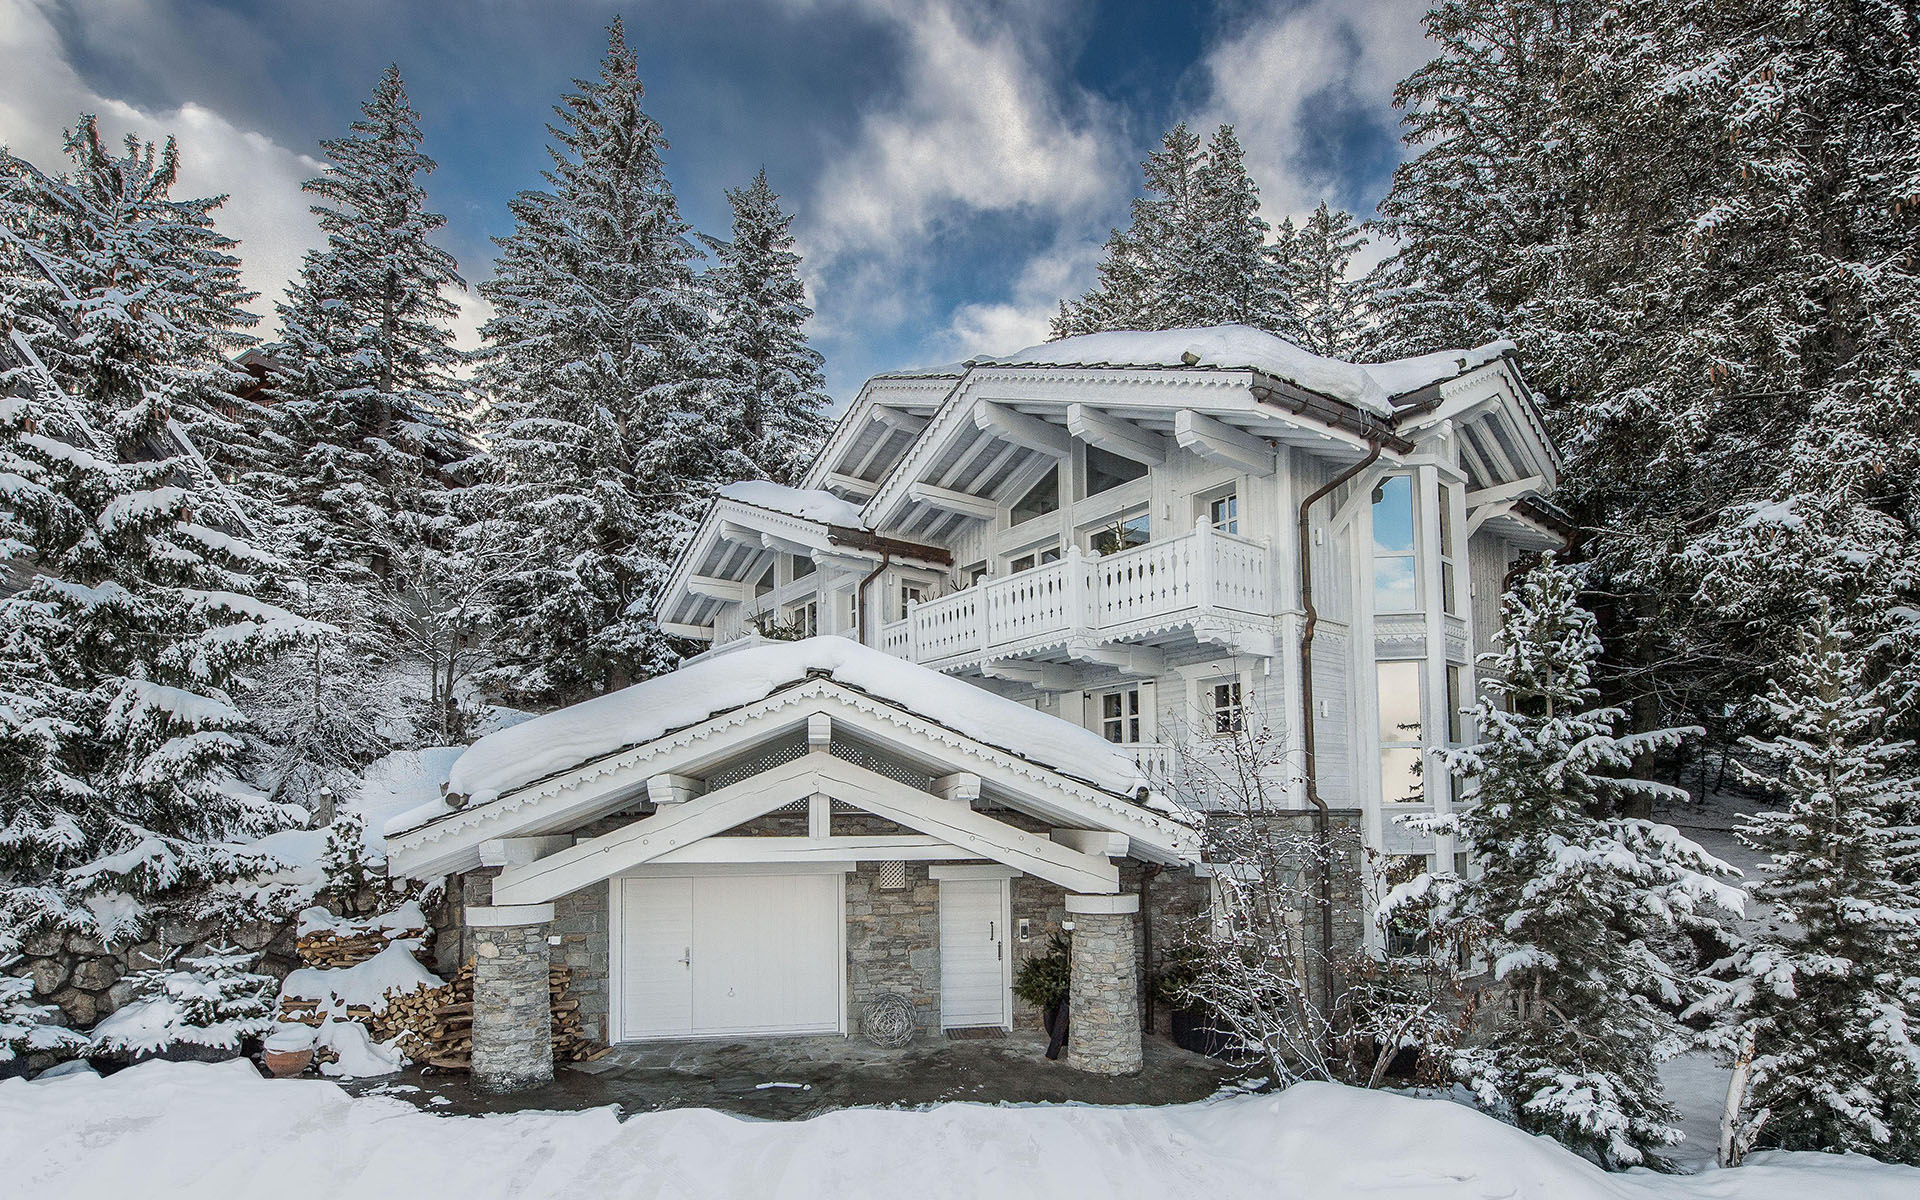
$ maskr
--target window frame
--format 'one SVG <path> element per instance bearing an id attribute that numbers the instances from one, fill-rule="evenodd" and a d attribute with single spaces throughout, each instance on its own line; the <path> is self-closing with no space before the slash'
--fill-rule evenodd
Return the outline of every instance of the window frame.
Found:
<path id="1" fill-rule="evenodd" d="M 1139 685 L 1105 689 L 1093 693 L 1096 731 L 1111 744 L 1121 746 L 1137 746 L 1145 744 L 1146 723 L 1142 690 Z M 1107 707 L 1110 700 L 1114 702 L 1116 710 L 1113 715 L 1108 716 Z M 1119 740 L 1109 735 L 1110 726 L 1122 735 Z"/>
<path id="2" fill-rule="evenodd" d="M 1377 659 L 1375 665 L 1375 705 L 1379 776 L 1379 798 L 1383 806 L 1427 805 L 1432 801 L 1432 793 L 1426 769 L 1428 714 L 1426 710 L 1427 664 L 1425 658 Z M 1417 707 L 1418 723 L 1411 733 L 1397 725 L 1389 729 L 1386 708 L 1384 674 L 1389 668 L 1413 667 L 1413 693 Z M 1389 795 L 1389 759 L 1404 761 L 1407 751 L 1412 751 L 1414 767 L 1420 784 L 1417 794 L 1396 797 Z"/>
<path id="3" fill-rule="evenodd" d="M 1422 508 L 1416 474 L 1409 471 L 1388 473 L 1373 484 L 1372 493 L 1381 495 L 1381 499 L 1371 499 L 1369 507 L 1371 538 L 1369 563 L 1372 609 L 1376 614 L 1406 614 L 1424 612 L 1422 589 L 1424 575 L 1420 564 Z M 1380 538 L 1379 509 L 1385 501 L 1384 493 L 1390 484 L 1405 483 L 1408 506 L 1408 549 L 1382 550 Z M 1407 582 L 1410 604 L 1406 607 L 1389 607 L 1382 604 L 1384 591 L 1380 573 L 1383 563 L 1405 564 L 1408 571 Z"/>

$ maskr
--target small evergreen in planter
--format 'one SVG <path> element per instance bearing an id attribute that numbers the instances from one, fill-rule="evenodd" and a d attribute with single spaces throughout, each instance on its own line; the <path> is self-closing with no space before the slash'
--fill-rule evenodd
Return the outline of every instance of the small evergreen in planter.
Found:
<path id="1" fill-rule="evenodd" d="M 146 969 L 129 977 L 135 987 L 135 999 L 96 1025 L 92 1038 L 95 1051 L 124 1055 L 136 1062 L 153 1057 L 215 1061 L 242 1056 L 249 1040 L 258 1038 L 275 1027 L 272 1011 L 275 983 L 271 977 L 248 971 L 256 956 L 226 947 L 213 947 L 207 954 L 181 960 L 181 966 Z"/>
<path id="2" fill-rule="evenodd" d="M 1050 937 L 1045 952 L 1024 959 L 1016 975 L 1012 991 L 1018 998 L 1040 1010 L 1050 1041 L 1047 1058 L 1056 1058 L 1067 1038 L 1066 1017 L 1071 971 L 1069 942 L 1061 932 L 1055 932 Z"/>

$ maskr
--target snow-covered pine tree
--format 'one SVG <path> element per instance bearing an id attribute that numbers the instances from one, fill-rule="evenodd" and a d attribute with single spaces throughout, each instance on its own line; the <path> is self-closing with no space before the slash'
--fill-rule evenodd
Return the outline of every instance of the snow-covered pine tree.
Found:
<path id="1" fill-rule="evenodd" d="M 1094 288 L 1076 300 L 1063 303 L 1053 323 L 1054 336 L 1122 329 L 1158 329 L 1240 323 L 1298 339 L 1301 335 L 1291 295 L 1290 239 L 1270 240 L 1271 227 L 1259 214 L 1259 190 L 1245 168 L 1244 152 L 1231 125 L 1222 125 L 1205 144 L 1183 122 L 1165 135 L 1161 147 L 1143 163 L 1145 194 L 1134 201 L 1128 229 L 1112 231 Z"/>
<path id="2" fill-rule="evenodd" d="M 1491 964 L 1503 1006 L 1485 1042 L 1462 1052 L 1457 1068 L 1485 1105 L 1508 1113 L 1523 1129 L 1548 1134 L 1611 1168 L 1659 1163 L 1658 1152 L 1680 1137 L 1655 1070 L 1656 1053 L 1674 1029 L 1667 1011 L 1689 994 L 1693 971 L 1671 945 L 1678 930 L 1709 936 L 1718 927 L 1714 909 L 1738 904 L 1738 892 L 1713 878 L 1731 871 L 1668 826 L 1622 816 L 1632 797 L 1676 790 L 1623 774 L 1644 753 L 1675 744 L 1689 731 L 1670 729 L 1619 736 L 1620 710 L 1598 706 L 1593 676 L 1600 647 L 1593 616 L 1578 605 L 1572 574 L 1549 559 L 1523 573 L 1503 602 L 1504 626 L 1472 715 L 1478 743 L 1447 754 L 1447 766 L 1472 786 L 1455 814 L 1426 823 L 1458 836 L 1477 866 L 1467 879 L 1446 870 L 1397 892 L 1415 898 L 1448 944 L 1476 946 Z"/>
<path id="3" fill-rule="evenodd" d="M 477 379 L 490 401 L 484 428 L 499 536 L 530 551 L 527 567 L 507 580 L 497 617 L 499 667 L 490 682 L 508 697 L 531 703 L 562 703 L 671 669 L 679 657 L 649 615 L 668 568 L 718 483 L 757 473 L 719 432 L 731 427 L 710 380 L 707 316 L 691 266 L 698 255 L 664 170 L 662 128 L 644 110 L 637 61 L 617 20 L 597 79 L 579 80 L 557 109 L 545 189 L 522 193 L 511 204 L 517 228 L 499 244 L 494 278 L 481 287 L 493 306 Z"/>
<path id="4" fill-rule="evenodd" d="M 436 166 L 421 150 L 419 115 L 409 104 L 398 68 L 389 66 L 346 136 L 322 141 L 326 171 L 302 185 L 319 200 L 312 207 L 326 242 L 309 253 L 279 312 L 281 335 L 268 349 L 274 437 L 280 458 L 276 502 L 288 535 L 304 556 L 341 579 L 370 584 L 378 575 L 386 541 L 410 545 L 432 542 L 443 519 L 441 468 L 470 453 L 464 430 L 465 390 L 455 373 L 459 360 L 448 322 L 457 310 L 444 289 L 464 287 L 452 256 L 429 240 L 446 218 L 429 210 L 422 178 Z"/>
<path id="5" fill-rule="evenodd" d="M 1370 341 L 1371 316 L 1366 298 L 1369 280 L 1351 277 L 1352 258 L 1368 243 L 1349 212 L 1333 209 L 1323 200 L 1287 242 L 1291 252 L 1285 263 L 1297 338 L 1303 347 L 1319 355 L 1350 361 L 1357 360 Z"/>
<path id="6" fill-rule="evenodd" d="M 704 276 L 714 314 L 710 353 L 717 397 L 737 431 L 732 440 L 761 474 L 780 483 L 793 483 L 804 471 L 829 431 L 822 356 L 808 344 L 803 327 L 812 315 L 799 272 L 800 256 L 794 252 L 790 215 L 784 212 L 762 169 L 748 188 L 727 191 L 734 215 L 731 240 L 703 237 L 718 262 Z"/>
<path id="7" fill-rule="evenodd" d="M 226 946 L 212 946 L 202 955 L 183 958 L 178 966 L 152 967 L 127 976 L 135 992 L 130 1002 L 107 1017 L 93 1032 L 93 1049 L 106 1053 L 133 1055 L 160 1052 L 179 1044 L 238 1055 L 248 1040 L 264 1035 L 275 1027 L 273 1008 L 277 987 L 276 979 L 250 970 L 258 955 Z"/>
<path id="8" fill-rule="evenodd" d="M 1729 1054 L 1749 1031 L 1754 1045 L 1749 1087 L 1734 1135 L 1737 1145 L 1862 1153 L 1902 1162 L 1920 1162 L 1920 902 L 1896 876 L 1896 859 L 1913 849 L 1914 832 L 1900 825 L 1920 794 L 1920 780 L 1898 773 L 1903 750 L 1882 735 L 1885 713 L 1868 694 L 1861 647 L 1845 623 L 1824 610 L 1803 631 L 1799 648 L 1766 698 L 1772 719 L 1771 737 L 1747 739 L 1757 765 L 1739 767 L 1746 781 L 1777 797 L 1780 807 L 1747 816 L 1737 835 L 1768 858 L 1753 893 L 1773 911 L 1716 970 L 1724 981 L 1695 1009 L 1718 1014 L 1710 1039 Z"/>
<path id="9" fill-rule="evenodd" d="M 34 998 L 34 982 L 29 978 L 0 974 L 0 1065 L 34 1052 L 68 1057 L 84 1053 L 90 1044 L 86 1037 L 55 1022 L 61 1015 L 58 1006 L 37 1003 Z"/>
<path id="10" fill-rule="evenodd" d="M 230 785 L 245 720 L 227 693 L 237 671 L 312 632 L 307 624 L 256 597 L 261 575 L 278 565 L 221 523 L 232 511 L 185 436 L 177 413 L 208 407 L 225 377 L 223 352 L 244 326 L 226 241 L 209 230 L 214 201 L 171 201 L 175 154 L 131 141 L 118 156 L 103 149 L 92 121 L 84 118 L 67 140 L 73 169 L 55 179 L 12 157 L 0 164 L 0 275 L 13 323 L 0 403 L 0 480 L 4 480 L 4 556 L 15 589 L 0 602 L 0 653 L 10 671 L 0 721 L 0 917 L 0 954 L 32 930 L 58 925 L 109 937 L 127 934 L 145 904 L 182 898 L 200 886 L 246 872 L 259 861 L 231 843 L 299 816 Z M 126 894 L 140 903 L 88 905 L 89 898 Z"/>

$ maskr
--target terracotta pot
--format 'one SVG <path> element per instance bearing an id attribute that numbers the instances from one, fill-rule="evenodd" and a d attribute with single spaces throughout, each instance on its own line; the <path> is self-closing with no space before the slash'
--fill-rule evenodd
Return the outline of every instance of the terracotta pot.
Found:
<path id="1" fill-rule="evenodd" d="M 302 1049 L 285 1051 L 267 1050 L 263 1052 L 263 1063 L 275 1078 L 283 1078 L 299 1074 L 310 1065 L 314 1052 L 312 1047 Z"/>

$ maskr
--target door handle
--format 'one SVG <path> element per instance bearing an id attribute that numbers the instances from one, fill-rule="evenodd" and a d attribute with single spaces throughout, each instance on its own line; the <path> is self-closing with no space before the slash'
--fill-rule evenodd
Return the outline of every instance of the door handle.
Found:
<path id="1" fill-rule="evenodd" d="M 995 940 L 995 922 L 991 921 L 989 923 L 989 940 L 991 941 Z"/>
<path id="2" fill-rule="evenodd" d="M 690 954 L 691 956 L 690 946 L 683 951 L 683 957 L 679 960 L 682 964 L 690 967 Z"/>

